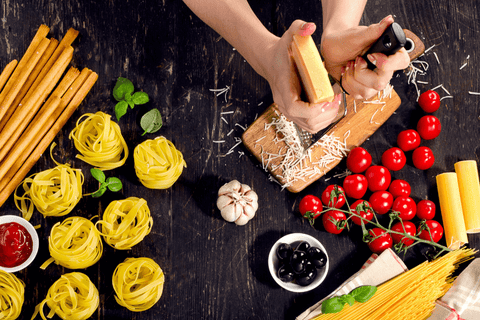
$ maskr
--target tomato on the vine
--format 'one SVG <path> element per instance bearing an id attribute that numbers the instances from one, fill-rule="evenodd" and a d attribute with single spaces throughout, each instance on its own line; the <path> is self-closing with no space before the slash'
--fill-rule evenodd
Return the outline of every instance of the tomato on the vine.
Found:
<path id="1" fill-rule="evenodd" d="M 358 199 L 362 198 L 365 194 L 368 188 L 368 182 L 365 176 L 361 174 L 354 174 L 346 177 L 343 182 L 343 187 L 347 196 L 352 198 L 354 199 Z"/>
<path id="2" fill-rule="evenodd" d="M 416 204 L 415 202 L 412 198 L 408 197 L 402 196 L 395 199 L 392 206 L 392 210 L 395 211 L 399 212 L 399 217 L 403 220 L 410 220 L 414 218 L 416 213 Z"/>
<path id="3" fill-rule="evenodd" d="M 322 203 L 320 199 L 317 197 L 313 195 L 306 195 L 306 196 L 302 198 L 299 204 L 299 210 L 302 216 L 309 221 L 310 224 L 313 225 L 315 220 L 319 217 L 323 209 Z"/>
<path id="4" fill-rule="evenodd" d="M 436 211 L 436 207 L 434 202 L 430 200 L 422 200 L 417 203 L 417 216 L 419 219 L 426 220 L 430 220 L 434 218 L 435 216 Z"/>
<path id="5" fill-rule="evenodd" d="M 432 241 L 436 243 L 441 239 L 443 235 L 443 230 L 444 232 L 442 225 L 438 222 L 434 220 L 427 220 L 419 226 L 420 231 L 419 238 L 424 239 L 422 240 Z M 430 229 L 430 234 L 429 232 Z M 431 238 L 430 236 L 431 233 Z"/>
<path id="6" fill-rule="evenodd" d="M 324 227 L 327 232 L 334 234 L 338 234 L 342 232 L 345 227 L 345 224 L 341 222 L 346 220 L 346 216 L 342 211 L 334 210 L 333 210 L 325 212 L 322 216 L 322 222 Z"/>
<path id="7" fill-rule="evenodd" d="M 404 152 L 410 151 L 415 149 L 419 146 L 421 142 L 421 138 L 418 132 L 412 129 L 408 129 L 399 133 L 397 137 L 397 144 Z"/>
<path id="8" fill-rule="evenodd" d="M 420 119 L 417 124 L 417 130 L 420 135 L 422 139 L 429 140 L 436 138 L 440 133 L 441 131 L 441 124 L 438 118 L 432 115 L 427 115 L 420 118 Z"/>
<path id="9" fill-rule="evenodd" d="M 397 244 L 401 242 L 407 247 L 413 244 L 414 240 L 404 235 L 407 234 L 411 236 L 415 236 L 416 232 L 416 228 L 415 224 L 409 221 L 403 221 L 403 225 L 402 227 L 402 222 L 398 222 L 394 224 L 391 228 L 392 231 L 398 232 L 402 233 L 402 235 L 395 233 L 391 233 L 392 238 L 394 243 Z"/>
<path id="10" fill-rule="evenodd" d="M 428 91 L 422 93 L 419 98 L 418 101 L 419 106 L 426 112 L 429 113 L 435 112 L 440 106 L 440 97 L 438 93 L 436 91 L 432 90 L 428 90 Z"/>
<path id="11" fill-rule="evenodd" d="M 392 194 L 394 198 L 397 198 L 401 196 L 410 196 L 411 191 L 411 187 L 410 184 L 406 181 L 401 179 L 397 179 L 392 181 L 389 187 L 388 191 Z"/>
<path id="12" fill-rule="evenodd" d="M 340 208 L 344 205 L 346 201 L 345 196 L 345 192 L 343 188 L 340 186 L 335 184 L 333 185 L 329 185 L 323 192 L 321 196 L 322 203 L 326 206 L 331 207 Z"/>
<path id="13" fill-rule="evenodd" d="M 402 149 L 396 147 L 392 147 L 392 148 L 387 149 L 382 155 L 381 159 L 383 166 L 392 171 L 397 171 L 402 169 L 406 163 L 406 157 Z"/>
<path id="14" fill-rule="evenodd" d="M 391 175 L 389 171 L 386 167 L 377 165 L 375 166 L 371 166 L 366 170 L 365 176 L 368 182 L 368 187 L 372 192 L 384 190 L 387 190 L 390 184 L 391 180 Z"/>
<path id="15" fill-rule="evenodd" d="M 359 216 L 369 221 L 371 221 L 373 218 L 374 213 L 372 208 L 369 202 L 361 199 L 356 201 L 350 206 L 350 212 Z M 361 223 L 362 219 L 358 217 L 352 215 L 352 216 L 351 220 L 357 225 L 361 225 Z M 364 220 L 364 224 L 367 224 L 366 220 L 365 222 Z"/>
<path id="16" fill-rule="evenodd" d="M 356 147 L 351 150 L 347 156 L 346 163 L 348 169 L 354 173 L 362 173 L 370 166 L 372 162 L 372 158 L 370 154 L 364 148 L 360 147 Z"/>
<path id="17" fill-rule="evenodd" d="M 368 246 L 371 251 L 378 254 L 382 253 L 383 251 L 392 247 L 392 238 L 389 233 L 382 229 L 377 227 L 375 227 L 368 231 L 371 238 L 369 242 L 368 241 Z"/>
<path id="18" fill-rule="evenodd" d="M 386 191 L 376 191 L 370 196 L 369 201 L 373 209 L 377 214 L 381 214 L 382 215 L 387 213 L 391 208 L 393 204 L 394 198 L 392 194 L 390 192 Z"/>
<path id="19" fill-rule="evenodd" d="M 412 156 L 412 160 L 415 167 L 421 170 L 426 170 L 432 167 L 435 161 L 435 158 L 431 149 L 427 147 L 423 146 L 414 150 Z"/>

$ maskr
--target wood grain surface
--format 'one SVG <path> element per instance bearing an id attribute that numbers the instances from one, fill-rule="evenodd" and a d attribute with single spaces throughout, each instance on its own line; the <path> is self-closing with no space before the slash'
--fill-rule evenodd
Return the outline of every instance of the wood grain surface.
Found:
<path id="1" fill-rule="evenodd" d="M 91 319 L 293 319 L 307 308 L 327 295 L 360 268 L 370 254 L 357 227 L 340 235 L 327 234 L 319 222 L 312 228 L 298 213 L 298 203 L 305 194 L 319 195 L 329 183 L 342 183 L 335 175 L 346 171 L 345 163 L 341 162 L 325 176 L 296 194 L 281 190 L 278 184 L 270 181 L 258 161 L 239 141 L 244 129 L 273 102 L 268 83 L 254 72 L 237 51 L 193 14 L 181 1 L 7 0 L 1 6 L 0 69 L 22 56 L 41 23 L 51 26 L 49 37 L 61 37 L 71 26 L 81 32 L 73 44 L 75 49 L 72 65 L 79 68 L 87 67 L 99 74 L 99 79 L 85 100 L 54 140 L 58 145 L 54 150 L 55 160 L 82 169 L 85 175 L 84 193 L 95 191 L 99 186 L 89 174 L 90 166 L 74 157 L 77 153 L 68 136 L 78 118 L 86 112 L 103 111 L 113 115 L 115 102 L 111 92 L 118 77 L 126 77 L 133 82 L 135 89 L 147 92 L 151 98 L 149 103 L 129 110 L 119 123 L 130 150 L 143 141 L 161 135 L 172 141 L 183 154 L 187 165 L 180 179 L 168 190 L 149 190 L 136 179 L 131 155 L 123 167 L 107 172 L 107 176 L 120 177 L 125 187 L 118 193 L 108 192 L 99 199 L 84 197 L 71 214 L 91 218 L 100 214 L 112 200 L 135 196 L 146 199 L 153 216 L 153 231 L 130 251 L 117 251 L 106 245 L 101 261 L 84 270 L 100 291 L 100 306 Z M 360 22 L 365 26 L 377 22 L 390 13 L 401 26 L 414 32 L 430 50 L 418 59 L 429 63 L 427 73 L 417 76 L 418 90 L 424 91 L 442 84 L 448 93 L 441 88 L 437 89 L 443 98 L 441 107 L 435 114 L 443 124 L 439 138 L 421 143 L 433 149 L 436 160 L 432 169 L 421 171 L 413 167 L 410 157 L 405 168 L 392 174 L 394 178 L 407 180 L 412 185 L 412 197 L 417 201 L 428 198 L 438 204 L 435 176 L 454 169 L 453 164 L 460 160 L 480 160 L 479 137 L 480 96 L 468 92 L 480 92 L 479 55 L 480 14 L 477 0 L 376 1 L 370 0 Z M 296 294 L 279 288 L 268 273 L 267 258 L 271 246 L 282 236 L 294 232 L 307 233 L 319 239 L 328 250 L 331 268 L 324 283 L 311 292 Z M 116 303 L 110 278 L 116 266 L 127 258 L 144 256 L 154 259 L 165 272 L 165 285 L 162 299 L 148 311 L 134 314 Z M 417 120 L 424 114 L 417 104 L 417 90 L 403 71 L 395 74 L 391 82 L 401 101 L 400 107 L 362 146 L 371 153 L 375 164 L 379 164 L 382 153 L 395 145 L 399 131 L 416 127 Z M 36 305 L 42 301 L 52 283 L 69 270 L 53 264 L 43 271 L 39 267 L 49 256 L 47 239 L 52 226 L 63 218 L 45 218 L 36 211 L 31 219 L 34 225 L 39 224 L 40 251 L 32 266 L 15 274 L 27 284 L 21 319 L 30 319 Z M 319 27 L 313 38 L 319 44 L 322 24 L 320 0 L 274 1 L 249 1 L 253 9 L 267 28 L 281 36 L 295 19 L 315 22 Z M 215 205 L 218 188 L 234 178 L 248 185 L 259 194 L 259 208 L 254 219 L 242 227 L 224 221 Z M 156 134 L 142 134 L 138 119 L 154 107 L 162 113 L 164 125 Z M 419 246 L 401 256 L 410 268 L 425 259 L 422 254 L 425 248 Z M 29 174 L 53 167 L 54 163 L 48 154 L 44 154 Z M 11 196 L 0 209 L 0 214 L 19 214 Z M 480 248 L 477 236 L 471 235 L 471 246 Z M 219 95 L 209 89 L 221 89 L 228 86 L 229 90 Z"/>

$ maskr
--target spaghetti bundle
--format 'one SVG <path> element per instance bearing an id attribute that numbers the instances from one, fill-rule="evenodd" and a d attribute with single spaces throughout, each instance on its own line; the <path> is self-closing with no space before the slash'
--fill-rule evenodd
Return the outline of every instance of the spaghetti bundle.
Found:
<path id="1" fill-rule="evenodd" d="M 104 211 L 103 220 L 100 220 L 95 224 L 100 226 L 100 233 L 103 237 L 106 243 L 116 249 L 124 250 L 129 249 L 143 240 L 144 237 L 150 233 L 153 222 L 146 200 L 135 197 L 130 197 L 126 199 L 111 202 Z"/>
<path id="2" fill-rule="evenodd" d="M 452 274 L 456 269 L 460 263 L 467 261 L 473 258 L 475 251 L 471 249 L 459 249 L 450 252 L 439 258 L 431 262 L 425 262 L 412 269 L 401 274 L 389 281 L 379 286 L 376 293 L 371 299 L 364 303 L 355 302 L 352 306 L 346 305 L 343 310 L 337 313 L 325 314 L 320 315 L 313 319 L 350 319 L 354 320 L 367 319 L 393 319 L 397 320 L 408 319 L 425 319 L 429 317 L 435 306 L 435 301 L 444 295 L 452 285 L 453 279 Z"/>
<path id="3" fill-rule="evenodd" d="M 149 258 L 127 258 L 124 262 L 119 264 L 113 273 L 112 282 L 116 294 L 115 298 L 118 304 L 125 307 L 130 310 L 136 312 L 144 311 L 152 307 L 160 298 L 163 292 L 164 279 L 164 275 L 162 270 L 156 262 Z"/>
<path id="4" fill-rule="evenodd" d="M 137 176 L 142 184 L 147 188 L 156 189 L 166 189 L 172 186 L 183 172 L 183 168 L 186 167 L 186 162 L 184 161 L 182 153 L 176 149 L 172 142 L 168 140 L 165 137 L 161 136 L 151 140 L 147 140 L 137 146 L 134 151 L 134 165 Z"/>
<path id="5" fill-rule="evenodd" d="M 97 288 L 85 274 L 77 272 L 63 274 L 49 289 L 46 297 L 41 303 L 36 306 L 32 320 L 39 313 L 43 320 L 47 320 L 43 311 L 45 303 L 51 309 L 46 317 L 51 318 L 56 314 L 62 319 L 75 320 L 81 320 L 88 319 L 95 311 L 99 305 L 99 294 Z"/>
<path id="6" fill-rule="evenodd" d="M 86 113 L 79 118 L 74 129 L 70 133 L 69 138 L 73 139 L 75 147 L 81 153 L 75 157 L 102 170 L 110 170 L 122 166 L 125 162 L 128 156 L 128 147 L 121 133 L 119 125 L 111 120 L 111 116 L 100 111 L 94 114 L 90 113 Z"/>
<path id="7" fill-rule="evenodd" d="M 23 216 L 26 220 L 30 220 L 33 213 L 33 205 L 41 213 L 45 216 L 63 216 L 71 212 L 82 196 L 82 186 L 84 181 L 84 177 L 80 169 L 74 169 L 66 164 L 58 164 L 56 167 L 34 174 L 27 178 L 18 186 L 14 196 L 15 203 L 18 209 L 22 212 Z M 21 185 L 25 193 L 21 196 L 17 195 L 18 189 Z"/>
<path id="8" fill-rule="evenodd" d="M 24 301 L 24 291 L 25 285 L 23 281 L 17 278 L 14 274 L 10 273 L 0 270 L 0 319 L 17 319 L 20 315 Z"/>
<path id="9" fill-rule="evenodd" d="M 103 250 L 103 244 L 100 235 L 92 222 L 84 217 L 67 217 L 62 223 L 58 222 L 52 227 L 49 239 L 49 250 L 51 257 L 40 267 L 44 269 L 53 262 L 69 269 L 82 269 L 93 265 L 101 258 Z"/>

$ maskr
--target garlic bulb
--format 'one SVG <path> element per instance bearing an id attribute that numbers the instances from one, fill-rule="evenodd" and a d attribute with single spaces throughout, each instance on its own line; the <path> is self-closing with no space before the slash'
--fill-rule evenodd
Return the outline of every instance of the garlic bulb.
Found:
<path id="1" fill-rule="evenodd" d="M 218 192 L 217 206 L 220 211 L 223 218 L 229 222 L 234 222 L 238 225 L 245 225 L 249 220 L 253 218 L 258 207 L 258 196 L 248 185 L 242 184 L 236 180 L 232 180 L 221 187 Z"/>

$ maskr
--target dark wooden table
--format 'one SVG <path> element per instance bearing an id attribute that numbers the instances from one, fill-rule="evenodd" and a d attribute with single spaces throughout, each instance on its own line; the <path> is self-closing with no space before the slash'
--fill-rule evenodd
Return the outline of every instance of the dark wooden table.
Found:
<path id="1" fill-rule="evenodd" d="M 168 190 L 149 190 L 136 180 L 131 155 L 124 167 L 107 172 L 107 176 L 118 176 L 125 186 L 119 194 L 109 192 L 99 199 L 84 197 L 71 214 L 90 218 L 101 214 L 110 201 L 133 196 L 146 198 L 153 215 L 154 224 L 151 234 L 130 251 L 116 251 L 106 245 L 100 262 L 84 271 L 100 290 L 101 305 L 92 317 L 105 319 L 291 319 L 328 294 L 361 267 L 370 254 L 357 229 L 337 235 L 326 234 L 320 223 L 313 228 L 300 216 L 297 209 L 300 199 L 307 194 L 320 195 L 327 184 L 323 178 L 298 194 L 289 193 L 270 181 L 258 162 L 239 144 L 229 156 L 224 156 L 249 124 L 271 103 L 268 83 L 255 73 L 239 54 L 224 40 L 200 20 L 180 1 L 94 1 L 64 0 L 38 1 L 13 0 L 1 2 L 0 10 L 2 35 L 0 39 L 0 66 L 22 56 L 41 23 L 51 26 L 50 36 L 60 39 L 71 26 L 81 32 L 75 46 L 73 65 L 93 69 L 100 77 L 86 99 L 54 141 L 59 145 L 54 154 L 56 159 L 82 169 L 86 176 L 84 193 L 96 190 L 97 184 L 88 172 L 90 166 L 75 158 L 76 151 L 68 136 L 78 118 L 85 112 L 103 111 L 113 115 L 115 102 L 111 92 L 118 77 L 130 78 L 137 89 L 147 92 L 152 99 L 149 103 L 129 111 L 119 122 L 131 152 L 139 142 L 161 135 L 172 141 L 184 156 L 187 166 L 179 180 Z M 401 25 L 417 34 L 428 48 L 435 45 L 422 59 L 430 64 L 427 74 L 417 79 L 429 84 L 418 84 L 421 91 L 443 84 L 453 98 L 443 99 L 441 108 L 435 113 L 442 123 L 442 133 L 437 139 L 421 143 L 432 148 L 436 158 L 435 166 L 425 171 L 415 170 L 410 160 L 403 170 L 393 173 L 393 177 L 407 180 L 412 186 L 412 196 L 417 201 L 428 198 L 438 203 L 435 175 L 454 170 L 453 164 L 460 160 L 479 160 L 479 137 L 480 96 L 468 92 L 480 92 L 479 58 L 480 13 L 475 0 L 379 1 L 368 2 L 361 24 L 375 23 L 391 13 Z M 268 272 L 267 257 L 271 246 L 281 237 L 292 232 L 307 233 L 319 239 L 328 250 L 331 268 L 324 283 L 311 292 L 299 294 L 288 292 L 277 286 Z M 111 279 L 114 268 L 126 257 L 152 257 L 165 272 L 164 295 L 152 309 L 140 313 L 132 313 L 115 302 Z M 72 271 L 53 264 L 43 271 L 38 267 L 49 257 L 47 240 L 51 227 L 63 218 L 45 218 L 36 211 L 32 219 L 33 224 L 42 224 L 38 231 L 41 241 L 39 254 L 32 265 L 16 275 L 26 283 L 25 301 L 21 319 L 29 319 L 36 305 L 43 300 L 51 284 L 63 274 Z M 402 130 L 414 127 L 423 113 L 416 104 L 416 90 L 402 71 L 391 81 L 402 100 L 401 108 L 363 145 L 372 155 L 374 163 L 379 164 L 382 152 L 396 143 L 396 136 Z M 321 27 L 321 2 L 317 0 L 297 1 L 264 1 L 251 1 L 254 10 L 272 33 L 281 35 L 295 19 L 314 21 Z M 260 206 L 254 219 L 242 227 L 224 221 L 215 205 L 219 187 L 234 178 L 250 186 L 258 193 Z M 163 116 L 164 125 L 158 133 L 142 136 L 138 118 L 151 108 L 158 108 Z M 417 248 L 403 257 L 409 268 L 425 259 Z M 55 166 L 49 155 L 44 155 L 30 173 L 37 172 Z M 1 214 L 19 214 L 11 196 L 1 209 Z M 334 175 L 347 169 L 343 162 L 327 175 L 330 183 L 342 183 Z M 209 89 L 219 89 L 231 87 L 226 95 L 217 96 Z M 219 113 L 224 111 L 234 111 L 223 122 Z M 313 36 L 319 43 L 320 31 Z M 225 140 L 225 144 L 216 144 L 215 140 Z M 449 95 L 439 88 L 441 96 Z M 479 242 L 472 237 L 472 246 Z"/>

